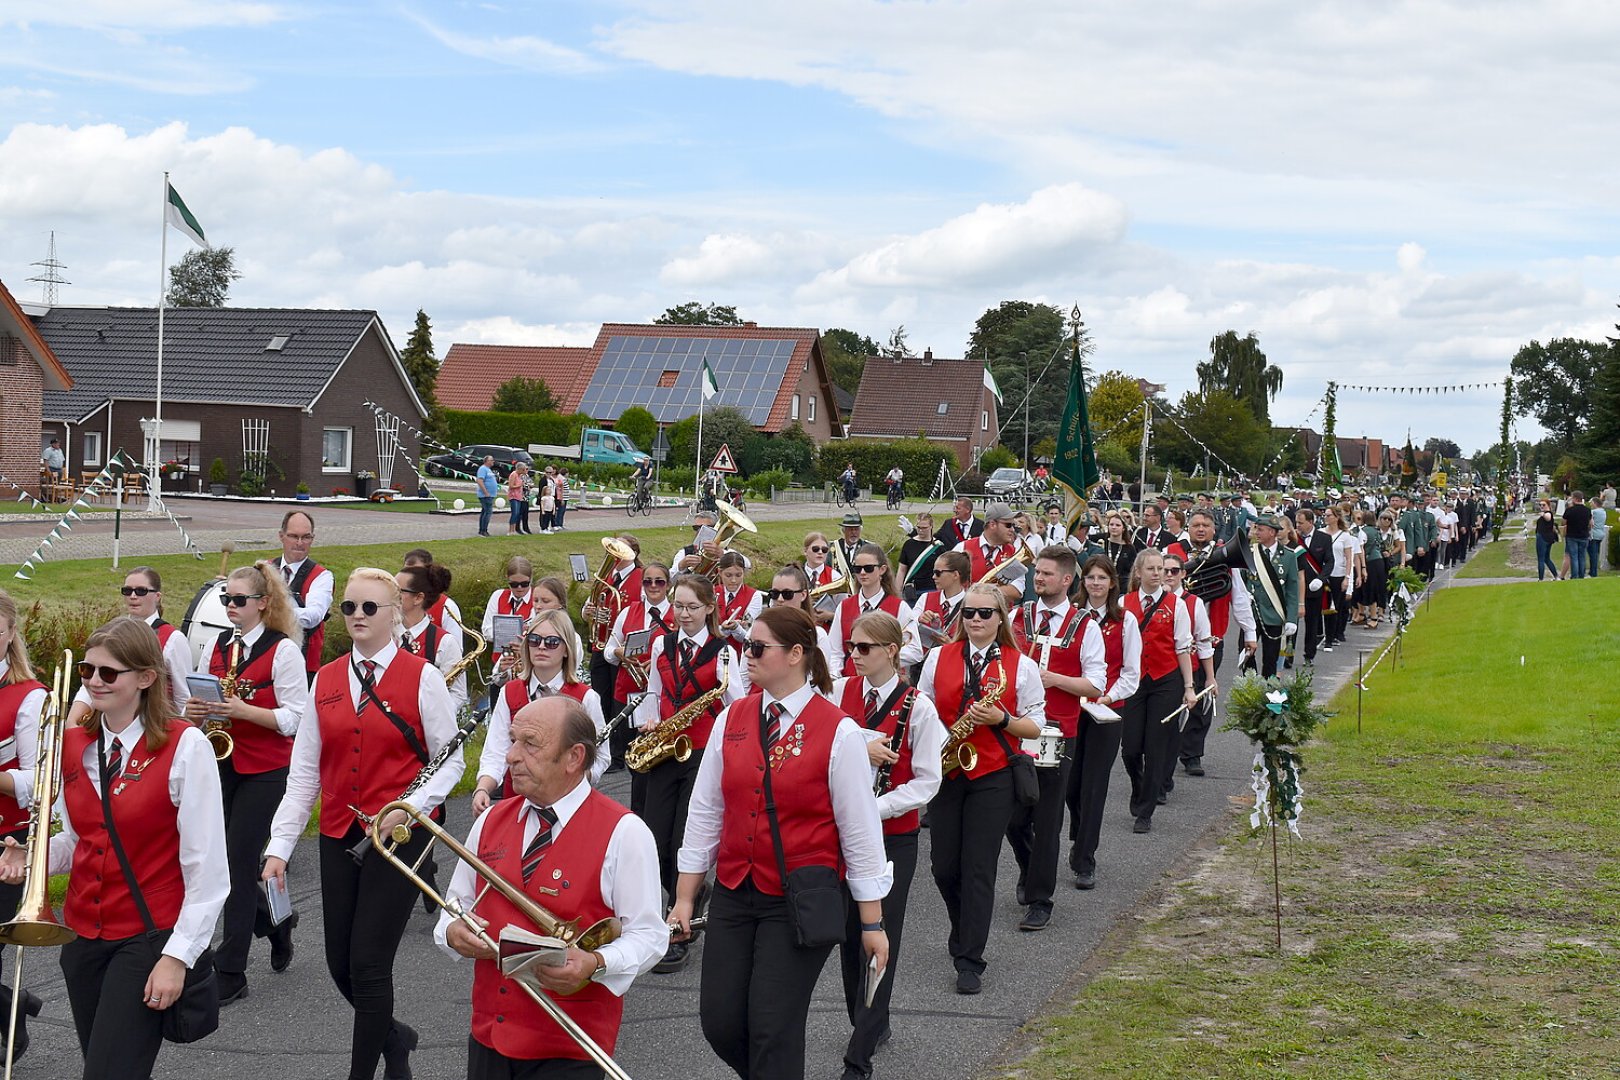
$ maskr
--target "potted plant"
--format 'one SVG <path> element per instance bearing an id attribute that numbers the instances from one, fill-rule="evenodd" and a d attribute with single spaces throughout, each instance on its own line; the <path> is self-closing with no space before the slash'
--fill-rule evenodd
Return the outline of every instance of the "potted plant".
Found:
<path id="1" fill-rule="evenodd" d="M 227 493 L 229 476 L 227 468 L 221 457 L 216 457 L 211 463 L 209 473 L 209 480 L 210 494 L 214 496 L 223 496 Z"/>
<path id="2" fill-rule="evenodd" d="M 160 468 L 160 474 L 162 478 L 173 480 L 181 479 L 186 474 L 186 464 L 176 459 L 163 462 Z"/>
<path id="3" fill-rule="evenodd" d="M 310 489 L 307 483 L 300 481 L 295 487 L 296 497 L 297 501 L 308 501 L 310 498 Z"/>

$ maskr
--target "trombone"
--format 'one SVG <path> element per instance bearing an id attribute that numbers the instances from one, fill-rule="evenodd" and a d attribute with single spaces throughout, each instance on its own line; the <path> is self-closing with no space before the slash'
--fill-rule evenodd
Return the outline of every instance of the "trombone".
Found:
<path id="1" fill-rule="evenodd" d="M 402 799 L 383 806 L 370 825 L 370 837 L 377 852 L 446 912 L 469 929 L 484 944 L 499 954 L 499 943 L 471 914 L 487 891 L 494 889 L 546 935 L 588 951 L 619 938 L 622 929 L 618 918 L 609 917 L 581 930 L 577 920 L 562 921 L 498 873 L 425 813 Z M 631 1080 L 629 1074 L 566 1013 L 539 984 L 530 971 L 509 977 L 589 1055 L 611 1080 Z M 447 896 L 418 873 L 436 842 L 442 842 L 486 884 L 466 908 L 456 898 Z M 399 846 L 409 841 L 413 824 L 426 831 L 430 839 L 414 862 L 408 862 L 398 853 Z M 395 810 L 404 812 L 409 820 L 384 833 L 381 824 Z"/>

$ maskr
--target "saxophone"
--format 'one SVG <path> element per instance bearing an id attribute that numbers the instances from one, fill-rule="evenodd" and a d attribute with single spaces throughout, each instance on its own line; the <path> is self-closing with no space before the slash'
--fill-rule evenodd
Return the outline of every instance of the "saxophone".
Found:
<path id="1" fill-rule="evenodd" d="M 722 697 L 729 685 L 723 680 L 719 685 L 699 697 L 633 740 L 626 751 L 625 760 L 628 767 L 637 772 L 645 773 L 666 760 L 685 761 L 690 758 L 693 747 L 687 731 L 702 713 Z"/>
<path id="2" fill-rule="evenodd" d="M 210 717 L 204 723 L 203 731 L 214 751 L 216 760 L 227 760 L 234 751 L 234 739 L 229 730 L 233 721 L 228 717 Z M 238 634 L 233 636 L 224 676 L 219 680 L 222 697 L 226 699 L 238 696 L 240 685 L 239 669 L 242 651 L 242 637 Z"/>
<path id="3" fill-rule="evenodd" d="M 942 767 L 946 773 L 959 768 L 965 772 L 972 772 L 978 762 L 978 751 L 969 741 L 977 725 L 968 713 L 974 703 L 998 697 L 1002 689 L 1002 679 L 998 674 L 983 681 L 980 695 L 962 709 L 962 715 L 949 727 L 946 742 L 942 750 Z"/>

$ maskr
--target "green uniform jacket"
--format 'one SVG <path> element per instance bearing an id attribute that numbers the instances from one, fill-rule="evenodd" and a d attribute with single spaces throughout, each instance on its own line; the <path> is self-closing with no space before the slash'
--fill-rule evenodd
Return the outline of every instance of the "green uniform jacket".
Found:
<path id="1" fill-rule="evenodd" d="M 1402 512 L 1396 526 L 1405 538 L 1407 558 L 1417 558 L 1419 548 L 1427 550 L 1434 546 L 1438 533 L 1438 526 L 1433 516 L 1428 513 L 1426 509 L 1409 509 Z"/>
<path id="2" fill-rule="evenodd" d="M 1297 554 L 1279 543 L 1274 564 L 1278 573 L 1278 592 L 1283 601 L 1284 611 L 1276 611 L 1268 594 L 1268 588 L 1258 578 L 1265 573 L 1262 566 L 1263 550 L 1257 543 L 1254 548 L 1255 571 L 1245 573 L 1257 622 L 1275 629 L 1281 629 L 1287 622 L 1296 622 L 1299 608 L 1299 571 Z"/>

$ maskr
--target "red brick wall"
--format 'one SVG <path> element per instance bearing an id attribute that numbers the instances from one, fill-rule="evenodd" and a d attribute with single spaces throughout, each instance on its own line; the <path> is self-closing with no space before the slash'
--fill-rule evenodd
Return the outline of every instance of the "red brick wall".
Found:
<path id="1" fill-rule="evenodd" d="M 335 485 L 355 491 L 354 472 L 361 470 L 379 473 L 375 415 L 362 404 L 369 399 L 401 419 L 400 443 L 405 455 L 394 457 L 392 485 L 414 495 L 415 474 L 411 465 L 419 456 L 419 439 L 404 426 L 420 427 L 422 421 L 378 334 L 367 333 L 341 368 L 309 417 L 301 414 L 296 464 L 314 494 L 327 496 Z M 344 473 L 326 473 L 322 468 L 322 430 L 329 425 L 353 428 L 350 468 Z"/>
<path id="2" fill-rule="evenodd" d="M 37 497 L 40 464 L 43 375 L 38 365 L 19 339 L 0 335 L 0 473 Z M 14 501 L 17 493 L 15 489 L 0 484 L 0 499 Z"/>

